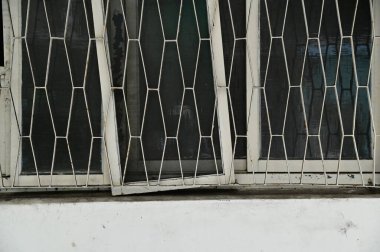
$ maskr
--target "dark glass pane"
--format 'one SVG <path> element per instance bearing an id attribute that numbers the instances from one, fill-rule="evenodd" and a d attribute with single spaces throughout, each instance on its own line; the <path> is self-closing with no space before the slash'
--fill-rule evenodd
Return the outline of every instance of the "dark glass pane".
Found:
<path id="1" fill-rule="evenodd" d="M 74 86 L 83 86 L 85 70 L 86 65 L 89 46 L 89 35 L 86 21 L 86 17 L 85 8 L 82 0 L 76 0 L 71 2 L 70 7 L 67 23 L 67 29 L 65 38 L 66 42 L 69 60 L 70 63 L 73 81 Z"/>
<path id="2" fill-rule="evenodd" d="M 142 4 L 143 1 L 138 1 L 122 0 L 123 5 L 124 9 L 126 22 L 128 31 L 129 38 L 132 39 L 138 39 L 140 32 L 140 18 L 141 14 Z M 114 2 L 118 2 L 121 0 L 110 0 L 110 5 Z"/>
<path id="3" fill-rule="evenodd" d="M 336 7 L 335 0 L 324 0 L 324 6 L 321 27 L 319 40 L 320 40 L 322 54 L 325 71 L 326 75 L 326 79 L 327 85 L 334 85 L 336 80 L 336 74 L 337 70 L 339 53 L 340 49 L 341 36 L 339 26 L 339 18 L 337 15 L 337 11 Z"/>
<path id="4" fill-rule="evenodd" d="M 306 141 L 306 127 L 303 108 L 302 103 L 301 92 L 300 88 L 291 88 L 290 90 L 286 120 L 285 127 L 285 131 L 284 135 L 288 159 L 303 159 L 305 149 Z"/>
<path id="5" fill-rule="evenodd" d="M 182 176 L 181 172 L 183 172 L 180 160 L 178 148 L 178 143 L 176 139 L 167 139 L 165 147 L 165 150 L 164 157 L 162 165 L 161 176 L 160 178 L 164 179 L 167 178 L 177 178 Z M 190 176 L 194 174 L 184 174 Z"/>
<path id="6" fill-rule="evenodd" d="M 306 117 L 308 126 L 309 134 L 316 135 L 318 134 L 320 127 L 321 116 L 324 96 L 324 79 L 322 63 L 321 56 L 317 40 L 310 40 L 308 45 L 304 68 L 302 84 L 302 88 Z"/>
<path id="7" fill-rule="evenodd" d="M 54 159 L 53 174 L 57 174 L 66 173 L 66 174 L 71 171 L 72 171 L 71 161 L 68 146 L 66 139 L 61 138 L 56 140 L 56 149 Z"/>
<path id="8" fill-rule="evenodd" d="M 373 42 L 372 33 L 372 25 L 371 16 L 370 1 L 366 0 L 359 0 L 357 10 L 354 27 L 353 34 L 353 40 L 355 57 L 358 82 L 358 85 L 362 86 L 366 86 L 369 82 L 369 75 L 370 71 L 369 67 L 371 58 Z"/>
<path id="9" fill-rule="evenodd" d="M 355 149 L 354 142 L 352 137 L 345 137 L 343 138 L 342 155 L 342 159 L 357 159 Z"/>
<path id="10" fill-rule="evenodd" d="M 194 98 L 193 91 L 186 91 L 185 94 L 182 111 L 178 138 L 179 142 L 180 151 L 182 160 L 195 160 L 187 163 L 191 163 L 192 169 L 189 169 L 194 171 L 197 157 L 198 153 L 199 143 L 199 136 L 200 134 L 198 126 L 198 121 L 196 108 Z"/>
<path id="11" fill-rule="evenodd" d="M 288 6 L 288 12 L 286 17 L 284 35 L 284 40 L 286 56 L 288 67 L 290 82 L 292 86 L 300 85 L 305 55 L 307 39 L 307 34 L 304 15 L 303 16 L 302 0 L 290 0 Z"/>
<path id="12" fill-rule="evenodd" d="M 154 91 L 149 91 L 146 110 L 144 116 L 144 122 L 142 134 L 142 142 L 146 164 L 148 176 L 149 180 L 156 179 L 159 173 L 160 166 L 160 162 L 149 162 L 155 160 L 162 160 L 163 153 L 165 144 L 165 133 L 159 99 L 158 92 Z"/>
<path id="13" fill-rule="evenodd" d="M 233 62 L 230 82 L 229 83 L 229 88 L 231 99 L 231 103 L 235 125 L 236 130 L 236 134 L 245 135 L 247 130 L 246 125 L 246 117 L 247 119 L 246 110 L 246 95 L 246 60 L 246 40 L 238 40 L 235 45 L 235 49 Z"/>
<path id="14" fill-rule="evenodd" d="M 74 91 L 72 114 L 70 120 L 69 133 L 68 138 L 74 169 L 76 173 L 86 173 L 88 169 L 89 162 L 89 158 L 91 153 L 91 143 L 92 139 L 89 120 L 86 107 L 86 103 L 83 90 L 79 89 Z M 100 153 L 96 154 L 100 156 Z"/>
<path id="15" fill-rule="evenodd" d="M 41 173 L 50 173 L 52 165 L 55 137 L 53 125 L 50 114 L 48 102 L 45 90 L 41 89 L 36 89 L 35 94 L 34 109 L 32 125 L 32 134 L 31 138 L 36 162 L 38 171 Z M 26 156 L 26 160 L 33 160 Z M 30 153 L 26 153 L 27 156 Z"/>
<path id="16" fill-rule="evenodd" d="M 30 63 L 27 54 L 27 49 L 25 45 L 25 40 L 19 40 L 15 43 L 22 43 L 22 56 L 23 54 L 22 63 L 22 70 L 23 68 L 22 75 L 22 112 L 23 110 L 22 117 L 23 117 L 22 122 L 22 135 L 29 135 L 31 124 L 33 104 L 34 88 L 33 78 L 30 67 Z"/>
<path id="17" fill-rule="evenodd" d="M 86 11 L 87 22 L 89 34 L 91 38 L 95 38 L 94 23 L 94 19 L 92 11 L 92 0 L 84 0 L 85 7 Z M 74 0 L 77 1 L 81 1 L 79 0 Z"/>
<path id="18" fill-rule="evenodd" d="M 261 147 L 260 145 L 261 151 L 261 158 L 263 159 L 267 159 L 268 157 L 270 140 L 271 136 L 270 135 L 270 131 L 268 117 L 268 113 L 267 112 L 268 108 L 266 104 L 267 104 L 267 100 L 263 92 L 262 92 L 260 96 L 261 110 Z"/>
<path id="19" fill-rule="evenodd" d="M 269 13 L 269 19 L 272 32 L 272 36 L 281 36 L 283 32 L 285 14 L 286 10 L 287 0 L 261 0 L 261 4 L 266 4 L 268 13 Z"/>
<path id="20" fill-rule="evenodd" d="M 102 136 L 102 131 L 101 127 L 102 121 L 102 105 L 101 86 L 99 72 L 98 60 L 96 46 L 94 41 L 92 41 L 91 44 L 88 61 L 88 64 L 86 72 L 85 87 L 85 92 L 88 109 L 92 131 L 93 136 L 98 137 Z"/>
<path id="21" fill-rule="evenodd" d="M 236 140 L 234 148 L 234 158 L 237 159 L 246 159 L 247 157 L 247 138 L 245 137 L 237 137 Z"/>
<path id="22" fill-rule="evenodd" d="M 166 40 L 173 40 L 177 38 L 177 34 L 179 17 L 181 2 L 182 1 L 174 0 L 160 0 L 159 2 L 161 15 L 162 19 L 165 36 Z"/>
<path id="23" fill-rule="evenodd" d="M 28 1 L 22 1 L 21 10 L 22 19 L 21 30 L 22 32 L 21 33 L 24 37 L 26 33 L 27 21 L 27 14 L 28 10 L 27 5 L 28 7 Z"/>
<path id="24" fill-rule="evenodd" d="M 223 173 L 223 170 L 221 158 L 221 152 L 219 136 L 219 130 L 218 121 L 216 115 L 216 109 L 215 107 L 214 118 L 214 125 L 212 138 L 215 154 L 216 161 L 217 163 L 219 175 Z"/>
<path id="25" fill-rule="evenodd" d="M 284 142 L 283 141 L 282 137 L 274 136 L 276 137 L 272 137 L 270 143 L 270 147 L 269 160 L 284 160 L 286 159 Z"/>
<path id="26" fill-rule="evenodd" d="M 211 101 L 215 101 L 215 94 L 212 64 L 211 54 L 211 50 L 209 41 L 202 41 L 199 56 L 197 72 L 195 86 L 195 93 L 200 124 L 201 132 L 203 136 L 211 136 L 211 133 L 213 125 L 214 106 Z"/>
<path id="27" fill-rule="evenodd" d="M 359 156 L 362 159 L 370 159 L 372 156 L 371 149 L 372 151 L 371 143 L 372 145 L 371 137 L 373 133 L 371 129 L 372 129 L 371 120 L 372 120 L 370 110 L 370 99 L 368 95 L 368 90 L 363 88 L 359 88 L 358 93 L 357 104 L 355 118 L 355 138 Z"/>
<path id="28" fill-rule="evenodd" d="M 184 86 L 183 88 L 183 83 L 179 61 L 177 47 L 175 43 L 167 43 L 165 49 L 163 63 L 162 73 L 160 85 L 160 90 L 161 100 L 166 128 L 166 132 L 167 136 L 171 137 L 175 137 L 177 133 L 182 104 L 183 94 Z"/>
<path id="29" fill-rule="evenodd" d="M 244 149 L 243 145 L 237 136 L 245 136 L 247 130 L 246 126 L 247 110 L 246 98 L 247 94 L 246 83 L 247 54 L 246 45 L 246 15 L 247 9 L 245 1 L 241 1 L 219 0 L 219 7 L 222 32 L 223 51 L 226 82 L 229 88 L 228 91 L 228 102 L 230 119 L 232 146 L 239 145 L 240 147 L 234 150 L 234 159 L 246 159 L 246 145 Z"/>
<path id="30" fill-rule="evenodd" d="M 237 136 L 236 130 L 236 126 L 235 124 L 231 102 L 230 93 L 228 96 L 228 110 L 229 114 L 230 124 L 231 130 L 230 128 L 231 136 L 231 140 L 232 146 L 235 146 L 236 142 L 236 134 Z"/>
<path id="31" fill-rule="evenodd" d="M 21 145 L 22 143 L 22 156 L 23 154 L 22 163 L 22 173 L 25 174 L 36 174 L 36 170 L 35 161 L 33 154 L 30 138 L 22 138 Z"/>
<path id="32" fill-rule="evenodd" d="M 269 58 L 270 43 L 271 43 L 270 29 L 268 21 L 267 12 L 265 7 L 266 7 L 264 1 L 261 1 L 260 6 L 260 85 L 263 86 L 266 78 L 267 69 Z"/>
<path id="33" fill-rule="evenodd" d="M 217 172 L 217 164 L 215 158 L 214 151 L 212 143 L 211 138 L 202 138 L 200 143 L 199 160 L 198 162 L 196 176 L 212 174 L 216 174 Z"/>
<path id="34" fill-rule="evenodd" d="M 356 86 L 354 68 L 352 59 L 353 57 L 352 53 L 351 40 L 345 38 L 342 42 L 341 50 L 340 55 L 340 60 L 338 73 L 337 86 L 336 86 L 338 94 L 339 99 L 340 111 L 341 113 L 344 132 L 346 134 L 353 134 L 354 107 L 356 95 Z"/>
<path id="35" fill-rule="evenodd" d="M 72 91 L 72 85 L 70 76 L 70 72 L 66 54 L 65 47 L 63 41 L 59 40 L 54 40 L 52 44 L 50 59 L 49 64 L 49 72 L 48 76 L 47 85 L 48 96 L 53 118 L 57 136 L 66 136 L 70 110 Z"/>
<path id="36" fill-rule="evenodd" d="M 324 107 L 323 108 L 322 123 L 320 131 L 321 141 L 323 153 L 325 159 L 339 159 L 342 137 L 342 127 L 339 114 L 338 101 L 334 88 L 327 88 L 326 90 Z"/>
<path id="37" fill-rule="evenodd" d="M 267 101 L 270 124 L 272 130 L 272 134 L 282 134 L 284 122 L 285 112 L 287 102 L 289 85 L 288 82 L 283 48 L 282 43 L 280 39 L 275 39 L 272 43 L 269 62 L 267 77 L 265 85 L 265 90 Z"/>
<path id="38" fill-rule="evenodd" d="M 318 139 L 318 137 L 310 137 L 308 138 L 306 154 L 306 159 L 314 160 L 318 159 L 322 159 L 322 151 L 320 147 L 320 143 Z"/>
<path id="39" fill-rule="evenodd" d="M 123 91 L 114 90 L 120 156 L 123 173 L 126 166 L 124 182 L 152 180 L 170 178 L 180 178 L 184 175 L 194 177 L 199 156 L 201 133 L 209 138 L 204 154 L 201 158 L 205 160 L 200 174 L 216 174 L 216 168 L 221 172 L 220 149 L 215 107 L 216 100 L 211 55 L 210 41 L 199 42 L 199 36 L 208 37 L 208 22 L 206 1 L 183 1 L 182 6 L 179 1 L 161 0 L 144 0 L 144 8 L 141 14 L 141 41 L 127 40 L 138 36 L 137 24 L 141 6 L 132 6 L 131 1 L 122 1 L 122 5 L 112 0 L 108 4 L 107 29 L 115 32 L 109 39 L 111 65 L 114 83 L 122 83 Z M 127 36 L 117 34 L 117 29 L 123 29 L 123 10 L 125 12 Z M 176 40 L 178 31 L 178 41 L 164 41 L 164 39 Z M 163 27 L 161 27 L 160 13 L 162 20 Z M 185 84 L 188 89 L 185 95 Z M 124 48 L 127 43 L 129 48 Z"/>
<path id="40" fill-rule="evenodd" d="M 245 0 L 228 0 L 231 11 L 234 29 L 236 38 L 242 38 L 246 37 L 246 6 L 247 4 Z"/>
<path id="41" fill-rule="evenodd" d="M 124 15 L 122 11 L 121 2 L 119 1 L 110 1 L 109 3 L 107 21 L 108 48 L 109 51 L 113 86 L 123 86 L 124 71 L 126 60 L 128 36 L 127 31 L 125 24 Z"/>
<path id="42" fill-rule="evenodd" d="M 124 92 L 127 106 L 131 135 L 135 136 L 139 136 L 141 133 L 144 109 L 147 96 L 146 97 L 147 88 L 145 80 L 144 70 L 141 57 L 141 52 L 137 42 L 130 42 L 128 51 L 128 55 L 126 73 L 125 81 L 124 86 Z"/>
<path id="43" fill-rule="evenodd" d="M 28 46 L 31 63 L 32 68 L 36 86 L 45 86 L 45 81 L 47 66 L 49 49 L 50 39 L 48 24 L 46 18 L 44 6 L 43 1 L 37 0 L 31 0 L 30 2 L 28 15 L 27 26 L 28 28 L 26 36 L 26 42 Z M 28 1 L 22 1 L 22 8 L 28 9 Z"/>
<path id="44" fill-rule="evenodd" d="M 130 139 L 129 130 L 129 125 L 128 118 L 124 96 L 123 91 L 119 90 L 115 90 L 114 93 L 115 103 L 116 109 L 118 112 L 116 115 L 117 128 L 118 132 L 118 141 L 119 149 L 120 161 L 122 169 L 123 171 L 124 169 L 126 164 L 128 152 L 128 148 Z"/>
<path id="45" fill-rule="evenodd" d="M 100 173 L 102 170 L 102 162 L 101 155 L 103 140 L 99 138 L 97 138 L 92 140 L 92 146 L 90 162 L 89 173 Z"/>
<path id="46" fill-rule="evenodd" d="M 160 20 L 159 11 L 156 0 L 145 0 L 144 3 L 141 32 L 141 36 L 140 40 L 142 53 L 144 61 L 144 65 L 148 84 L 149 87 L 154 88 L 158 87 L 161 62 L 163 50 L 163 42 L 164 38 L 162 32 L 161 22 Z"/>
<path id="47" fill-rule="evenodd" d="M 147 179 L 147 175 L 145 165 L 145 161 L 143 157 L 141 142 L 138 138 L 132 138 L 130 143 L 127 164 L 126 169 L 124 172 L 125 175 L 124 180 L 125 183 L 131 182 L 142 181 L 146 181 Z"/>
<path id="48" fill-rule="evenodd" d="M 198 1 L 194 1 L 197 15 L 197 19 L 198 23 L 199 31 L 201 38 L 208 38 L 209 36 L 208 18 L 207 9 L 207 5 L 206 0 L 196 0 Z"/>
<path id="49" fill-rule="evenodd" d="M 222 31 L 223 53 L 225 70 L 226 81 L 228 81 L 230 77 L 230 71 L 231 67 L 234 48 L 234 43 L 235 39 L 233 31 L 233 26 L 231 17 L 229 14 L 229 9 L 228 0 L 219 0 L 219 12 L 224 14 L 220 15 L 220 19 L 222 30 Z"/>
<path id="50" fill-rule="evenodd" d="M 347 36 L 352 34 L 352 29 L 354 21 L 354 18 L 356 6 L 358 0 L 338 0 L 339 11 L 342 30 L 344 36 Z"/>
<path id="51" fill-rule="evenodd" d="M 97 173 L 101 172 L 101 137 L 93 142 L 92 136 L 101 136 L 102 105 L 101 100 L 99 72 L 95 46 L 88 60 L 89 42 L 88 24 L 93 26 L 91 8 L 87 10 L 88 20 L 86 16 L 85 7 L 82 0 L 72 0 L 68 11 L 68 1 L 55 2 L 51 1 L 31 0 L 29 6 L 25 0 L 22 4 L 23 14 L 23 27 L 27 27 L 26 42 L 23 46 L 22 99 L 22 109 L 23 119 L 22 132 L 24 136 L 28 135 L 31 126 L 31 145 L 24 141 L 22 147 L 25 151 L 22 156 L 23 172 L 34 173 L 30 168 L 37 168 L 40 174 L 49 174 L 52 170 L 53 174 L 72 174 L 73 167 L 77 173 L 87 173 L 91 159 L 90 171 Z M 66 45 L 63 40 L 50 38 L 48 27 L 48 20 L 52 37 L 63 37 L 66 26 L 67 32 L 65 37 Z M 36 89 L 33 84 L 33 75 L 36 82 L 36 86 L 45 87 Z M 73 85 L 81 88 L 73 92 Z M 34 167 L 33 154 L 34 154 L 37 167 Z M 87 77 L 84 75 L 87 67 Z"/>
<path id="52" fill-rule="evenodd" d="M 52 36 L 57 37 L 63 37 L 65 28 L 67 12 L 68 4 L 68 0 L 62 0 L 60 1 L 52 0 L 45 1 L 47 15 L 48 17 L 51 34 Z"/>
<path id="53" fill-rule="evenodd" d="M 267 58 L 267 45 L 271 35 L 267 29 L 266 18 L 266 10 L 261 4 L 261 30 L 260 34 L 261 42 L 261 81 L 265 86 L 265 96 L 261 103 L 261 130 L 262 134 L 261 157 L 266 158 L 270 149 L 270 158 L 284 159 L 284 152 L 281 146 L 281 141 L 274 139 L 284 135 L 287 159 L 303 159 L 306 150 L 306 159 L 318 159 L 322 158 L 327 159 L 356 159 L 356 148 L 360 159 L 371 159 L 371 120 L 369 102 L 369 68 L 373 41 L 371 23 L 371 15 L 369 1 L 361 1 L 353 0 L 343 1 L 327 0 L 310 1 L 290 0 L 287 9 L 284 33 L 284 51 L 280 39 L 272 38 L 271 50 Z M 281 5 L 282 1 L 266 1 L 272 28 L 272 37 L 281 35 L 280 23 L 282 10 L 278 9 L 276 16 L 273 5 Z M 292 86 L 298 86 L 300 82 L 302 87 L 288 89 L 288 77 Z M 307 42 L 306 35 L 307 29 L 311 38 Z M 306 15 L 306 31 L 303 15 Z M 308 129 L 309 139 L 306 133 L 306 122 Z M 268 66 L 265 58 L 269 59 Z M 268 128 L 270 124 L 271 132 Z"/>
<path id="54" fill-rule="evenodd" d="M 305 11 L 307 20 L 309 36 L 314 38 L 318 37 L 319 34 L 320 24 L 322 12 L 323 1 L 319 0 L 304 0 Z"/>
<path id="55" fill-rule="evenodd" d="M 198 54 L 199 42 L 199 35 L 197 27 L 196 18 L 194 10 L 193 1 L 183 1 L 182 6 L 182 10 L 179 31 L 178 43 L 179 51 L 181 56 L 181 60 L 184 78 L 185 83 L 186 87 L 193 87 L 194 81 L 197 58 Z"/>

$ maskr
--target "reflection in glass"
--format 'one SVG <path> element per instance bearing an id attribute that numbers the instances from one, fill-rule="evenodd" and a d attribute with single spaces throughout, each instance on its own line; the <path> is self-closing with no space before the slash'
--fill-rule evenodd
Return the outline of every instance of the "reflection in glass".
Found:
<path id="1" fill-rule="evenodd" d="M 24 31 L 27 26 L 26 37 L 19 40 L 22 50 L 22 85 L 21 89 L 22 101 L 22 148 L 22 174 L 29 174 L 56 174 L 72 174 L 101 173 L 102 134 L 101 130 L 102 110 L 102 105 L 98 64 L 95 45 L 90 46 L 90 35 L 94 29 L 87 30 L 89 26 L 93 25 L 91 8 L 84 9 L 90 6 L 92 2 L 79 0 L 63 1 L 57 2 L 50 0 L 31 0 L 29 5 L 27 1 L 22 1 L 22 26 Z"/>
<path id="2" fill-rule="evenodd" d="M 210 41 L 199 39 L 209 37 L 209 31 L 206 1 L 184 1 L 160 0 L 145 0 L 143 8 L 138 4 L 130 4 L 135 1 L 122 1 L 126 14 L 124 22 L 119 0 L 110 0 L 108 6 L 107 29 L 114 86 L 119 86 L 123 88 L 114 91 L 116 106 L 119 148 L 122 168 L 124 175 L 124 182 L 147 181 L 170 178 L 179 178 L 221 173 L 219 134 L 217 124 L 215 91 Z M 133 28 L 139 25 L 141 19 L 141 31 Z M 132 39 L 136 37 L 140 37 L 140 43 Z M 118 30 L 123 31 L 119 35 Z"/>
<path id="3" fill-rule="evenodd" d="M 303 6 L 301 0 L 289 0 L 285 24 L 281 17 L 281 12 L 284 1 L 266 1 L 262 0 L 260 4 L 268 7 L 270 24 L 265 9 L 260 12 L 261 28 L 260 37 L 264 39 L 260 45 L 265 49 L 261 51 L 261 81 L 264 85 L 266 105 L 262 100 L 261 115 L 262 139 L 261 157 L 266 160 L 269 154 L 269 159 L 285 159 L 284 147 L 278 138 L 284 137 L 287 159 L 294 159 L 332 159 L 371 159 L 371 122 L 369 94 L 370 90 L 369 66 L 372 46 L 371 11 L 368 1 L 345 0 L 340 1 L 330 0 L 304 1 Z M 271 35 L 266 27 L 268 24 L 272 30 L 271 47 L 268 55 L 265 45 Z M 285 26 L 283 37 L 272 37 L 281 35 L 281 26 Z M 266 57 L 269 61 L 267 67 Z"/>

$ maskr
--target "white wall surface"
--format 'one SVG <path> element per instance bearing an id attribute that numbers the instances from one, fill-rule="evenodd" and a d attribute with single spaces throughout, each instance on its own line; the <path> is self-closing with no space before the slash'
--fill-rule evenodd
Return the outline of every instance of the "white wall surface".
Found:
<path id="1" fill-rule="evenodd" d="M 64 203 L 24 200 L 0 202 L 0 251 L 144 251 L 350 251 L 380 251 L 380 199 L 370 198 L 351 198 L 347 199 L 272 199 L 222 200 L 156 201 L 132 202 L 107 200 L 106 202 L 78 202 Z"/>

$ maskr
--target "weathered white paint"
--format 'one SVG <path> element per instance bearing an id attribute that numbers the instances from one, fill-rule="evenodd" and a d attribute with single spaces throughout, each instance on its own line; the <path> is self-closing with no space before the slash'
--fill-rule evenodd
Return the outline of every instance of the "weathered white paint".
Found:
<path id="1" fill-rule="evenodd" d="M 327 199 L 255 199 L 163 201 L 159 197 L 154 201 L 143 201 L 137 202 L 125 201 L 129 198 L 99 199 L 93 202 L 85 201 L 76 201 L 61 203 L 57 200 L 16 200 L 0 202 L 0 251 L 172 251 L 376 251 L 380 251 L 380 199 L 373 198 Z"/>

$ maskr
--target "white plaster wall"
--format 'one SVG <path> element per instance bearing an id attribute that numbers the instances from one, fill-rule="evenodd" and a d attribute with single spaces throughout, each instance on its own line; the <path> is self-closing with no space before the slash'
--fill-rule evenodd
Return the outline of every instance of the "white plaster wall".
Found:
<path id="1" fill-rule="evenodd" d="M 356 199 L 285 199 L 281 200 L 265 199 L 232 200 L 169 201 L 125 202 L 116 201 L 98 202 L 56 203 L 22 201 L 0 202 L 0 251 L 161 251 L 366 251 L 380 251 L 380 200 L 372 198 Z"/>

